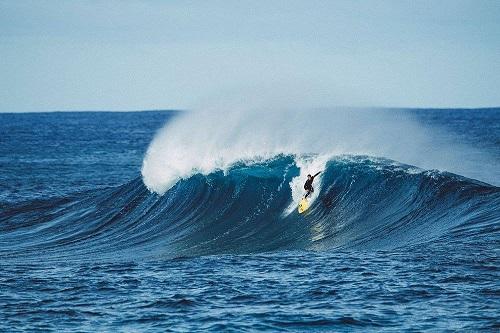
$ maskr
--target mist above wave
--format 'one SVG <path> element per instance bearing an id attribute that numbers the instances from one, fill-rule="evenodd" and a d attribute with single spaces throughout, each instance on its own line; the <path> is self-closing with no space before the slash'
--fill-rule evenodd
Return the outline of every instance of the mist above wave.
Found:
<path id="1" fill-rule="evenodd" d="M 284 154 L 300 156 L 314 154 L 329 157 L 342 154 L 365 155 L 384 157 L 428 169 L 433 168 L 466 174 L 466 170 L 460 170 L 460 162 L 465 156 L 467 148 L 456 145 L 452 148 L 449 144 L 438 143 L 433 139 L 436 135 L 418 123 L 402 110 L 346 108 L 312 109 L 257 108 L 253 109 L 232 108 L 227 110 L 219 109 L 209 109 L 186 112 L 171 121 L 156 135 L 149 147 L 143 162 L 142 173 L 144 184 L 152 191 L 162 194 L 172 187 L 179 179 L 185 179 L 197 173 L 206 175 L 215 170 L 226 170 L 237 161 L 261 161 L 279 154 Z"/>

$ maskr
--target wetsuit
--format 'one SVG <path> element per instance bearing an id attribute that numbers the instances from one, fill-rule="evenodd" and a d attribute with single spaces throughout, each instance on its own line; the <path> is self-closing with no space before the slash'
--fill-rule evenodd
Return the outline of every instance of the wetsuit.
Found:
<path id="1" fill-rule="evenodd" d="M 317 173 L 305 182 L 304 187 L 304 188 L 307 192 L 304 198 L 307 198 L 310 194 L 314 192 L 314 189 L 312 185 L 314 179 L 321 171 Z"/>

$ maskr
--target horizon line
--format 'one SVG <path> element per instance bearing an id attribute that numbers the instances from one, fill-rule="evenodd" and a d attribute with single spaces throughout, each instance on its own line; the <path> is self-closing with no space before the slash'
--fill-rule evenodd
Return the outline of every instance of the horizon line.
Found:
<path id="1" fill-rule="evenodd" d="M 79 110 L 51 110 L 29 111 L 8 111 L 6 112 L 0 111 L 0 114 L 31 114 L 54 113 L 125 113 L 155 112 L 187 112 L 192 110 L 186 109 L 164 108 L 156 108 L 154 109 L 121 110 L 109 110 L 101 109 L 87 110 L 83 109 Z M 398 110 L 491 110 L 500 109 L 500 106 L 476 107 L 397 107 L 375 106 L 370 107 L 362 106 L 333 106 L 331 107 L 314 107 L 313 109 L 343 108 L 350 109 L 375 109 Z"/>

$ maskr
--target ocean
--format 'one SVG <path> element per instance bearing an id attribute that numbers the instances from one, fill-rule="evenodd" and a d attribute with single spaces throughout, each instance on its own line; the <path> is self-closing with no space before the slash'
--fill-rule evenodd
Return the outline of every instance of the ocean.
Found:
<path id="1" fill-rule="evenodd" d="M 320 331 L 345 332 L 500 331 L 500 291 L 499 258 L 500 232 L 500 108 L 484 109 L 404 109 L 349 111 L 337 117 L 323 110 L 307 116 L 307 129 L 299 126 L 303 115 L 256 117 L 257 121 L 225 114 L 211 122 L 191 111 L 0 113 L 0 332 L 44 331 L 89 332 L 191 332 Z M 320 172 L 308 212 L 299 215 L 296 208 L 307 173 Z"/>

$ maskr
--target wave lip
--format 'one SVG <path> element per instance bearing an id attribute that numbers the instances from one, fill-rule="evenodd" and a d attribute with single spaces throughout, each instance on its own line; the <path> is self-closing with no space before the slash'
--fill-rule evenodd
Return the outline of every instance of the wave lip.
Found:
<path id="1" fill-rule="evenodd" d="M 296 186 L 300 186 L 315 156 L 298 157 L 291 155 L 279 155 L 265 161 L 248 163 L 236 163 L 226 171 L 216 171 L 206 175 L 198 174 L 179 181 L 162 196 L 149 192 L 140 178 L 118 187 L 75 194 L 68 198 L 29 202 L 10 207 L 0 212 L 0 254 L 5 258 L 28 259 L 43 256 L 54 259 L 94 260 L 106 258 L 169 257 L 194 256 L 216 254 L 241 254 L 282 250 L 302 250 L 325 251 L 352 249 L 373 250 L 402 248 L 437 241 L 452 241 L 453 237 L 465 237 L 471 233 L 477 235 L 492 229 L 499 222 L 500 191 L 497 187 L 445 172 L 427 171 L 385 159 L 347 155 L 323 161 L 324 170 L 315 186 L 316 197 L 307 213 L 300 216 L 295 209 L 297 194 Z"/>

